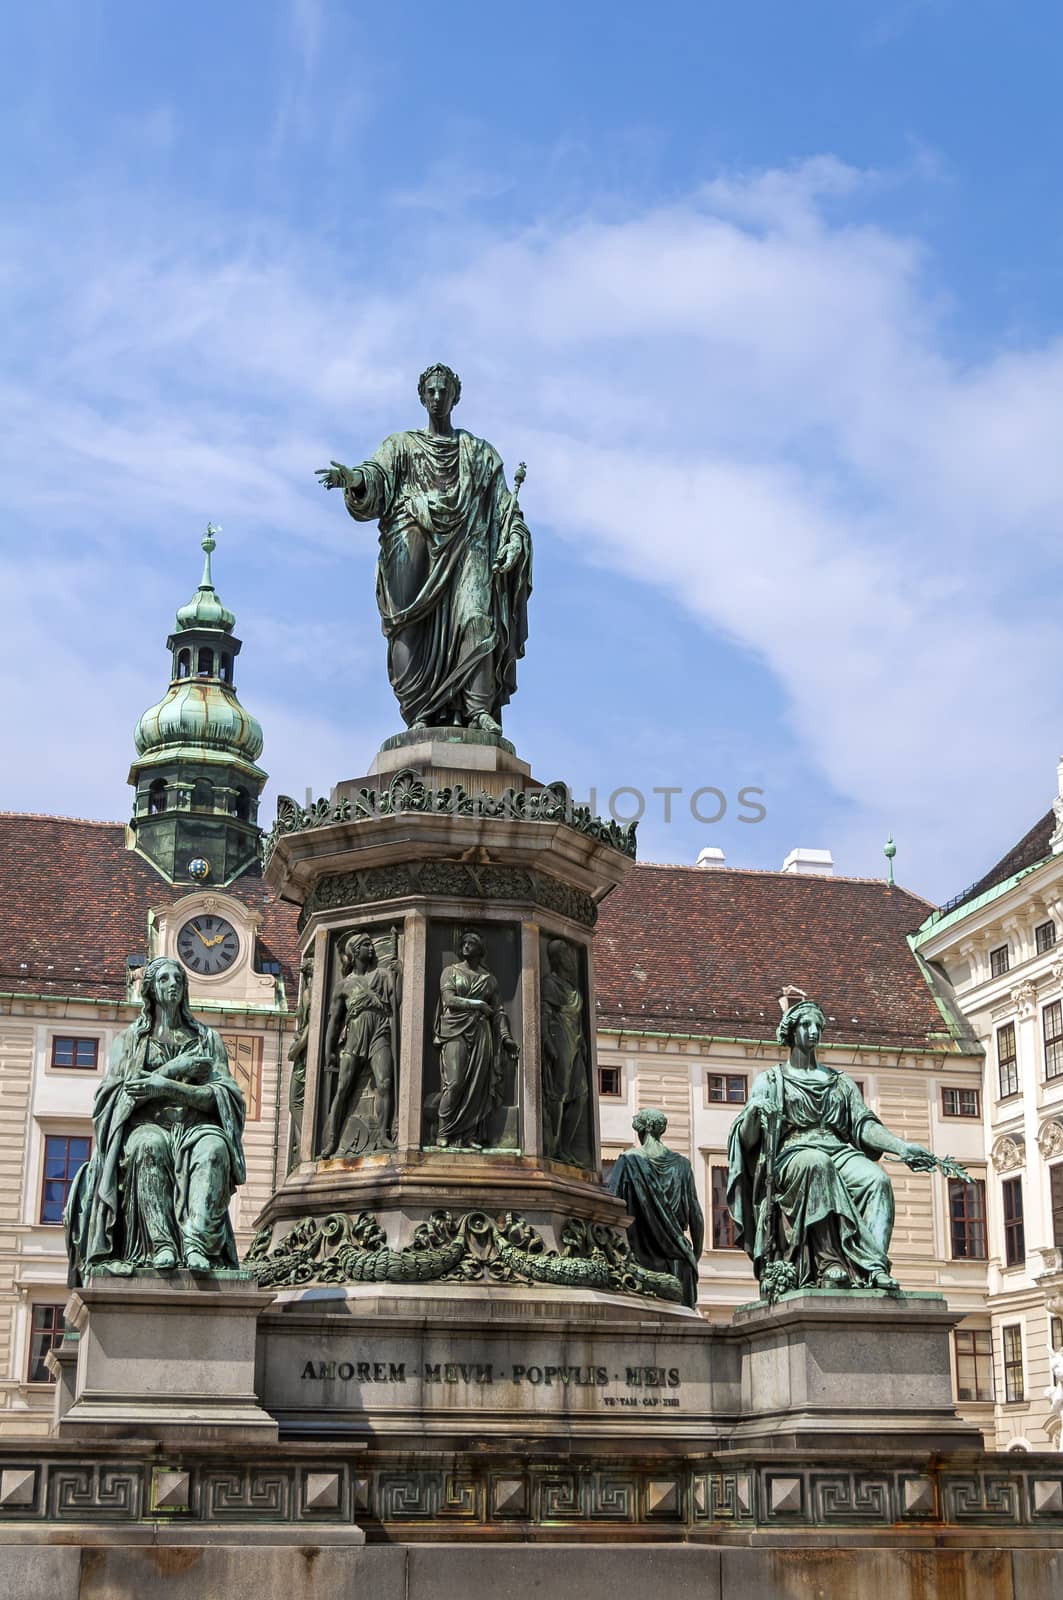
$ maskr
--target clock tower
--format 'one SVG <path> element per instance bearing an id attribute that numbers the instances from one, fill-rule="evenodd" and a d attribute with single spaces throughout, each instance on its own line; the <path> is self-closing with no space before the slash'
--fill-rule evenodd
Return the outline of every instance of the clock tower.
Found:
<path id="1" fill-rule="evenodd" d="M 260 724 L 239 704 L 234 685 L 234 664 L 242 643 L 234 634 L 235 615 L 223 606 L 213 584 L 211 560 L 218 530 L 209 524 L 202 545 L 205 555 L 202 580 L 190 602 L 179 609 L 167 646 L 172 660 L 171 681 L 163 700 L 143 713 L 134 733 L 137 754 L 128 777 L 136 792 L 129 841 L 171 884 L 222 889 L 259 862 L 261 838 L 257 820 L 259 799 L 267 776 L 256 763 L 264 744 Z M 207 931 L 200 955 L 209 963 L 221 961 L 227 952 L 220 926 Z"/>

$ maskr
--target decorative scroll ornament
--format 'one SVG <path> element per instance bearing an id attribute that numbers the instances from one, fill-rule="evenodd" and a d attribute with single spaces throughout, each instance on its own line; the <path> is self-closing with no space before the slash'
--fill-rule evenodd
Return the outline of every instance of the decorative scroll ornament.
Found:
<path id="1" fill-rule="evenodd" d="M 1025 1138 L 1021 1135 L 1000 1135 L 993 1144 L 991 1156 L 995 1170 L 999 1173 L 1007 1172 L 1025 1165 Z"/>
<path id="2" fill-rule="evenodd" d="M 533 790 L 509 788 L 497 797 L 483 792 L 469 794 L 459 785 L 430 788 L 418 772 L 406 768 L 394 775 L 387 786 L 379 789 L 363 788 L 334 804 L 323 797 L 304 809 L 288 796 L 278 796 L 276 821 L 263 841 L 263 861 L 268 864 L 280 836 L 327 826 L 410 812 L 533 822 L 562 822 L 576 830 L 635 859 L 636 850 L 636 822 L 621 823 L 596 817 L 588 806 L 575 803 L 567 786 L 558 782 Z"/>
<path id="3" fill-rule="evenodd" d="M 540 1234 L 521 1216 L 509 1211 L 496 1220 L 481 1210 L 455 1216 L 441 1209 L 416 1228 L 411 1245 L 399 1250 L 388 1247 L 382 1226 L 366 1211 L 353 1216 L 338 1213 L 302 1220 L 271 1250 L 271 1227 L 258 1232 L 245 1260 L 264 1289 L 318 1283 L 502 1282 L 536 1284 L 644 1295 L 675 1302 L 683 1296 L 677 1277 L 649 1271 L 637 1264 L 622 1233 L 606 1225 L 573 1220 L 561 1232 L 561 1251 L 549 1250 Z"/>
<path id="4" fill-rule="evenodd" d="M 1036 1005 L 1037 992 L 1035 984 L 1029 980 L 1025 980 L 1011 989 L 1011 999 L 1019 1018 L 1024 1019 L 1032 1016 Z"/>
<path id="5" fill-rule="evenodd" d="M 1063 1154 L 1063 1123 L 1055 1119 L 1050 1119 L 1042 1124 L 1037 1135 L 1037 1140 L 1039 1151 L 1044 1159 L 1051 1159 Z"/>
<path id="6" fill-rule="evenodd" d="M 301 930 L 315 912 L 341 910 L 414 896 L 468 900 L 525 900 L 592 928 L 599 912 L 592 896 L 543 872 L 500 864 L 481 865 L 448 861 L 410 861 L 325 875 L 318 880 L 303 905 L 298 924 Z"/>

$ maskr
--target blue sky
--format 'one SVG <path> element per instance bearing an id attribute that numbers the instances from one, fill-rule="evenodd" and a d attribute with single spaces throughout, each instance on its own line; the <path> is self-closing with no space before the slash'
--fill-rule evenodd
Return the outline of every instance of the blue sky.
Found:
<path id="1" fill-rule="evenodd" d="M 312 478 L 330 456 L 357 462 L 389 431 L 419 423 L 415 377 L 431 359 L 454 364 L 465 383 L 458 421 L 529 467 L 522 503 L 537 543 L 529 648 L 505 727 L 537 774 L 607 798 L 621 784 L 646 794 L 642 856 L 684 862 L 716 843 L 734 865 L 778 866 L 792 845 L 830 846 L 840 871 L 880 876 L 886 830 L 897 837 L 899 880 L 933 898 L 972 880 L 1050 804 L 1063 733 L 1063 676 L 1058 669 L 1063 510 L 1059 77 L 1063 19 L 1051 4 L 848 3 L 447 5 L 314 0 L 179 6 L 40 0 L 10 12 L 0 73 L 0 275 L 5 357 L 0 374 L 5 735 L 0 807 L 124 817 L 133 722 L 164 689 L 171 615 L 196 585 L 205 520 L 222 523 L 215 576 L 245 641 L 237 688 L 264 725 L 271 789 L 299 795 L 364 771 L 381 739 L 398 728 L 371 589 L 376 544 Z M 696 822 L 688 797 L 708 785 L 728 797 L 720 822 Z M 764 789 L 765 821 L 742 823 L 739 790 Z M 681 788 L 668 824 L 656 788 Z"/>

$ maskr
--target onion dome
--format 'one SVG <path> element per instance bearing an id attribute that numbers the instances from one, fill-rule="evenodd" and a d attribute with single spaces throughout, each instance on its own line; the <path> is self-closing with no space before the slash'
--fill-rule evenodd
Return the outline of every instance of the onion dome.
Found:
<path id="1" fill-rule="evenodd" d="M 256 761 L 263 748 L 263 735 L 260 723 L 241 706 L 233 689 L 214 678 L 197 679 L 174 682 L 161 702 L 144 712 L 134 729 L 134 742 L 138 755 L 177 747 L 216 751 L 240 756 L 251 762 Z"/>
<path id="2" fill-rule="evenodd" d="M 132 822 L 133 846 L 149 858 L 170 881 L 200 881 L 204 866 L 214 882 L 227 883 L 258 860 L 261 843 L 256 814 L 266 775 L 256 764 L 264 745 L 261 724 L 239 703 L 233 681 L 233 666 L 242 644 L 233 632 L 235 615 L 222 605 L 213 584 L 211 560 L 219 530 L 209 523 L 202 544 L 205 556 L 202 580 L 192 600 L 178 611 L 174 630 L 166 642 L 172 659 L 171 683 L 162 699 L 143 713 L 134 730 L 136 754 L 128 779 L 136 792 Z"/>

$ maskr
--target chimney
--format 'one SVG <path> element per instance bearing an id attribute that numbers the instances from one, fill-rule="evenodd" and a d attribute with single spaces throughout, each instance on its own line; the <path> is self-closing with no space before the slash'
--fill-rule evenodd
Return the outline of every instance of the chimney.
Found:
<path id="1" fill-rule="evenodd" d="M 698 854 L 696 864 L 697 868 L 710 869 L 719 868 L 725 865 L 725 853 L 720 847 L 704 847 Z"/>
<path id="2" fill-rule="evenodd" d="M 792 849 L 782 864 L 781 871 L 786 874 L 816 876 L 833 876 L 833 863 L 831 851 L 827 849 L 797 847 Z"/>

